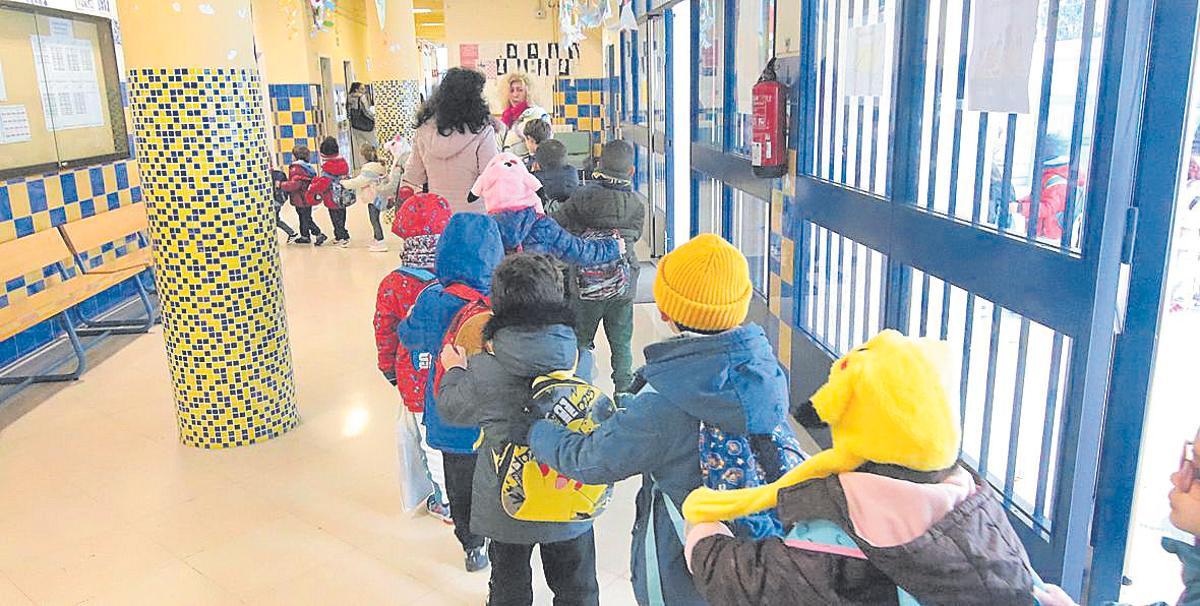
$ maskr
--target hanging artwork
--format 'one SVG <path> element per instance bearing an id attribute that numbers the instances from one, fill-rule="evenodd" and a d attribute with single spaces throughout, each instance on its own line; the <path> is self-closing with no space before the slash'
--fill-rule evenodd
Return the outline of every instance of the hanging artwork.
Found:
<path id="1" fill-rule="evenodd" d="M 572 44 L 564 47 L 559 42 L 483 42 L 472 44 L 460 44 L 460 66 L 479 69 L 489 78 L 497 78 L 511 72 L 524 72 L 536 77 L 544 77 L 555 78 L 572 76 L 577 67 L 581 51 L 578 44 Z"/>
<path id="2" fill-rule="evenodd" d="M 328 31 L 333 29 L 335 24 L 334 19 L 337 7 L 337 0 L 309 0 L 312 11 L 313 24 L 317 31 Z"/>

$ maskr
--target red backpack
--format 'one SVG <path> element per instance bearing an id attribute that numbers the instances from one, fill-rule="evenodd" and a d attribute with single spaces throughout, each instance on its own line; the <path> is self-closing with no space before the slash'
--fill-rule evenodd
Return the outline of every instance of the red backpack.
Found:
<path id="1" fill-rule="evenodd" d="M 489 297 L 464 284 L 456 283 L 445 287 L 446 292 L 466 301 L 465 305 L 455 314 L 442 341 L 442 347 L 451 344 L 464 348 L 468 356 L 484 351 L 483 328 L 493 315 Z M 434 393 L 436 394 L 445 371 L 441 362 L 440 351 L 435 353 Z"/>

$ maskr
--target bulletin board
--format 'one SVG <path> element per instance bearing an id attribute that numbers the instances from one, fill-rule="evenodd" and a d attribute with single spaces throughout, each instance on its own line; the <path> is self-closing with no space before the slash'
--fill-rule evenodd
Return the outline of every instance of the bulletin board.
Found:
<path id="1" fill-rule="evenodd" d="M 0 175 L 13 176 L 26 169 L 35 172 L 108 157 L 128 155 L 128 149 L 111 26 L 109 20 L 42 9 L 0 7 Z"/>

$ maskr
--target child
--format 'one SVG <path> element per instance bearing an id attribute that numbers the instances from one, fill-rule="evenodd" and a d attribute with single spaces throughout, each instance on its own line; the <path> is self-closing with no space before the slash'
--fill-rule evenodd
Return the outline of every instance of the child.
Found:
<path id="1" fill-rule="evenodd" d="M 562 275 L 552 257 L 525 253 L 508 256 L 496 270 L 493 282 L 493 317 L 484 328 L 484 338 L 490 342 L 490 352 L 472 356 L 469 361 L 451 344 L 441 353 L 445 369 L 437 406 L 448 423 L 483 426 L 482 453 L 498 453 L 510 442 L 525 443 L 529 423 L 523 410 L 530 401 L 530 383 L 537 377 L 551 371 L 577 368 L 579 353 L 572 328 L 573 316 L 564 299 Z M 509 517 L 500 504 L 501 486 L 491 456 L 484 454 L 476 463 L 470 528 L 490 539 L 489 552 L 492 566 L 488 605 L 531 605 L 533 600 L 530 559 L 534 546 L 539 544 L 546 582 L 555 593 L 555 604 L 599 604 L 592 522 L 527 522 Z"/>
<path id="2" fill-rule="evenodd" d="M 560 141 L 550 140 L 539 146 L 535 155 L 536 159 L 535 168 L 532 173 L 542 185 L 546 212 L 551 215 L 568 199 L 573 195 L 579 186 L 578 169 L 566 163 L 566 148 Z"/>
<path id="3" fill-rule="evenodd" d="M 522 159 L 523 159 L 527 168 L 531 170 L 535 160 L 535 155 L 541 144 L 551 140 L 553 136 L 553 132 L 550 124 L 544 120 L 537 119 L 525 121 L 522 131 L 526 149 Z"/>
<path id="4" fill-rule="evenodd" d="M 281 218 L 280 213 L 282 207 L 288 200 L 289 196 L 288 192 L 283 191 L 280 186 L 287 180 L 287 175 L 281 171 L 276 169 L 271 169 L 271 174 L 273 187 L 272 190 L 272 198 L 277 228 L 281 229 L 286 234 L 287 238 L 286 242 L 290 244 L 294 242 L 299 235 Z"/>
<path id="5" fill-rule="evenodd" d="M 573 302 L 577 320 L 576 329 L 581 347 L 591 349 L 599 326 L 602 320 L 611 351 L 614 387 L 617 393 L 628 391 L 632 382 L 632 362 L 633 302 L 636 296 L 639 265 L 634 245 L 642 234 L 645 212 L 645 199 L 633 190 L 631 179 L 634 170 L 632 145 L 624 141 L 617 140 L 604 144 L 596 180 L 590 181 L 551 216 L 565 228 L 578 235 L 590 230 L 618 230 L 625 243 L 626 256 L 630 267 L 629 285 L 625 293 L 609 300 L 583 300 L 576 295 Z M 549 142 L 539 150 L 549 148 Z"/>
<path id="6" fill-rule="evenodd" d="M 403 241 L 400 267 L 388 274 L 379 285 L 374 321 L 379 369 L 386 379 L 400 390 L 406 414 L 414 415 L 420 428 L 423 414 L 427 379 L 431 366 L 431 355 L 414 356 L 400 343 L 396 327 L 406 317 L 422 291 L 437 279 L 434 275 L 437 242 L 450 220 L 451 212 L 445 199 L 432 194 L 417 194 L 406 199 L 399 208 L 396 228 Z M 451 523 L 450 508 L 447 500 L 441 452 L 431 447 L 423 431 L 421 443 L 428 474 L 434 486 L 434 493 L 427 498 L 426 507 L 430 514 L 447 523 Z"/>
<path id="7" fill-rule="evenodd" d="M 753 324 L 742 326 L 753 294 L 747 261 L 738 250 L 718 236 L 704 233 L 660 259 L 653 291 L 663 320 L 680 336 L 646 347 L 646 366 L 638 373 L 645 386 L 623 402 L 624 408 L 589 435 L 572 433 L 548 421 L 535 422 L 528 441 L 536 459 L 567 476 L 586 483 L 609 483 L 642 473 L 642 486 L 636 501 L 632 561 L 634 591 L 638 604 L 695 605 L 704 603 L 693 584 L 684 561 L 681 530 L 676 524 L 679 503 L 702 482 L 698 444 L 700 423 L 705 420 L 735 434 L 768 433 L 786 419 L 788 383 L 763 329 Z"/>
<path id="8" fill-rule="evenodd" d="M 772 483 L 757 488 L 725 491 L 697 490 L 684 503 L 683 514 L 694 526 L 687 539 L 688 560 L 700 593 L 712 604 L 897 604 L 902 594 L 920 604 L 992 604 L 999 606 L 1031 605 L 1035 596 L 1043 606 L 1072 603 L 1058 588 L 1041 585 L 1001 503 L 990 486 L 958 463 L 960 440 L 958 410 L 943 387 L 942 368 L 949 352 L 945 342 L 909 338 L 887 329 L 833 364 L 828 382 L 811 397 L 812 408 L 830 427 L 834 447 L 816 454 Z M 772 507 L 790 531 L 786 538 L 740 539 L 714 520 L 731 519 Z"/>
<path id="9" fill-rule="evenodd" d="M 321 174 L 332 179 L 346 178 L 349 174 L 349 166 L 346 160 L 340 155 L 338 141 L 333 137 L 327 137 L 320 143 L 321 165 Z M 334 244 L 345 248 L 349 246 L 350 236 L 346 228 L 346 221 L 347 213 L 346 208 L 338 207 L 333 196 L 328 196 L 325 205 L 328 210 L 334 230 Z"/>
<path id="10" fill-rule="evenodd" d="M 297 244 L 307 244 L 312 243 L 316 246 L 321 246 L 327 239 L 313 220 L 312 213 L 312 206 L 307 197 L 308 188 L 318 171 L 309 163 L 310 153 L 309 149 L 304 144 L 298 144 L 293 149 L 293 161 L 289 166 L 289 172 L 287 180 L 279 184 L 279 189 L 287 193 L 294 208 L 299 218 L 299 225 L 300 237 L 293 241 Z M 315 237 L 315 241 L 310 239 L 310 235 Z"/>
<path id="11" fill-rule="evenodd" d="M 382 212 L 386 206 L 387 193 L 390 189 L 394 189 L 382 164 L 375 161 L 370 161 L 363 165 L 358 176 L 343 182 L 343 187 L 355 191 L 356 201 L 367 206 L 373 230 L 373 242 L 369 248 L 370 252 L 387 252 L 387 247 L 384 241 L 384 233 L 380 218 Z M 364 148 L 364 155 L 374 156 L 373 148 Z"/>
<path id="12" fill-rule="evenodd" d="M 1169 496 L 1171 509 L 1170 522 L 1179 529 L 1193 536 L 1200 536 L 1200 467 L 1197 463 L 1200 459 L 1196 446 L 1200 441 L 1200 432 L 1197 432 L 1193 442 L 1185 444 L 1179 468 L 1172 476 L 1172 489 Z M 1183 578 L 1186 588 L 1178 603 L 1183 606 L 1195 606 L 1200 604 L 1200 550 L 1194 541 L 1190 544 L 1175 540 L 1163 538 L 1163 548 L 1179 557 L 1183 565 Z"/>
<path id="13" fill-rule="evenodd" d="M 453 216 L 437 243 L 435 269 L 438 281 L 423 291 L 397 330 L 400 341 L 414 355 L 436 356 L 456 315 L 469 302 L 447 289 L 461 284 L 474 291 L 479 298 L 490 294 L 493 271 L 505 254 L 496 224 L 490 217 L 462 212 Z M 478 427 L 455 427 L 446 423 L 438 414 L 434 380 L 428 380 L 424 393 L 425 411 L 423 420 L 429 445 L 442 452 L 446 490 L 455 527 L 455 534 L 464 550 L 466 569 L 471 573 L 489 566 L 484 537 L 473 532 L 470 526 L 473 478 L 476 459 L 474 446 L 479 436 Z M 431 367 L 428 377 L 435 376 Z"/>
<path id="14" fill-rule="evenodd" d="M 474 184 L 468 197 L 468 203 L 483 198 L 488 214 L 497 222 L 506 252 L 524 251 L 548 253 L 568 263 L 580 265 L 593 265 L 615 260 L 624 254 L 625 241 L 615 238 L 590 240 L 586 241 L 566 231 L 555 221 L 545 216 L 539 195 L 542 185 L 527 170 L 516 156 L 508 152 L 501 152 L 492 159 Z"/>

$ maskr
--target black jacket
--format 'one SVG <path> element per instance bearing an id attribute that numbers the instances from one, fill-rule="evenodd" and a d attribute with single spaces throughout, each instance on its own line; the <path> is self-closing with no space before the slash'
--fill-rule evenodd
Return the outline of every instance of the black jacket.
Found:
<path id="1" fill-rule="evenodd" d="M 821 519 L 842 527 L 867 559 L 790 547 L 778 538 L 756 541 L 720 535 L 700 539 L 693 552 L 692 569 L 697 588 L 713 606 L 732 604 L 812 604 L 875 605 L 899 604 L 897 587 L 902 587 L 923 606 L 951 605 L 1022 606 L 1033 605 L 1033 572 L 1025 552 L 992 488 L 975 478 L 978 489 L 922 535 L 907 543 L 892 547 L 876 548 L 854 532 L 846 496 L 837 476 L 807 482 L 780 491 L 777 512 L 788 526 Z"/>
<path id="2" fill-rule="evenodd" d="M 579 187 L 578 169 L 570 165 L 565 165 L 554 169 L 540 169 L 531 173 L 543 184 L 543 191 L 548 207 L 556 208 L 571 197 Z"/>
<path id="3" fill-rule="evenodd" d="M 593 229 L 617 229 L 626 243 L 626 256 L 631 266 L 631 287 L 628 291 L 627 298 L 635 298 L 639 267 L 635 245 L 642 236 L 646 210 L 645 198 L 628 184 L 601 179 L 587 183 L 556 211 L 551 216 L 567 230 L 577 234 Z"/>

